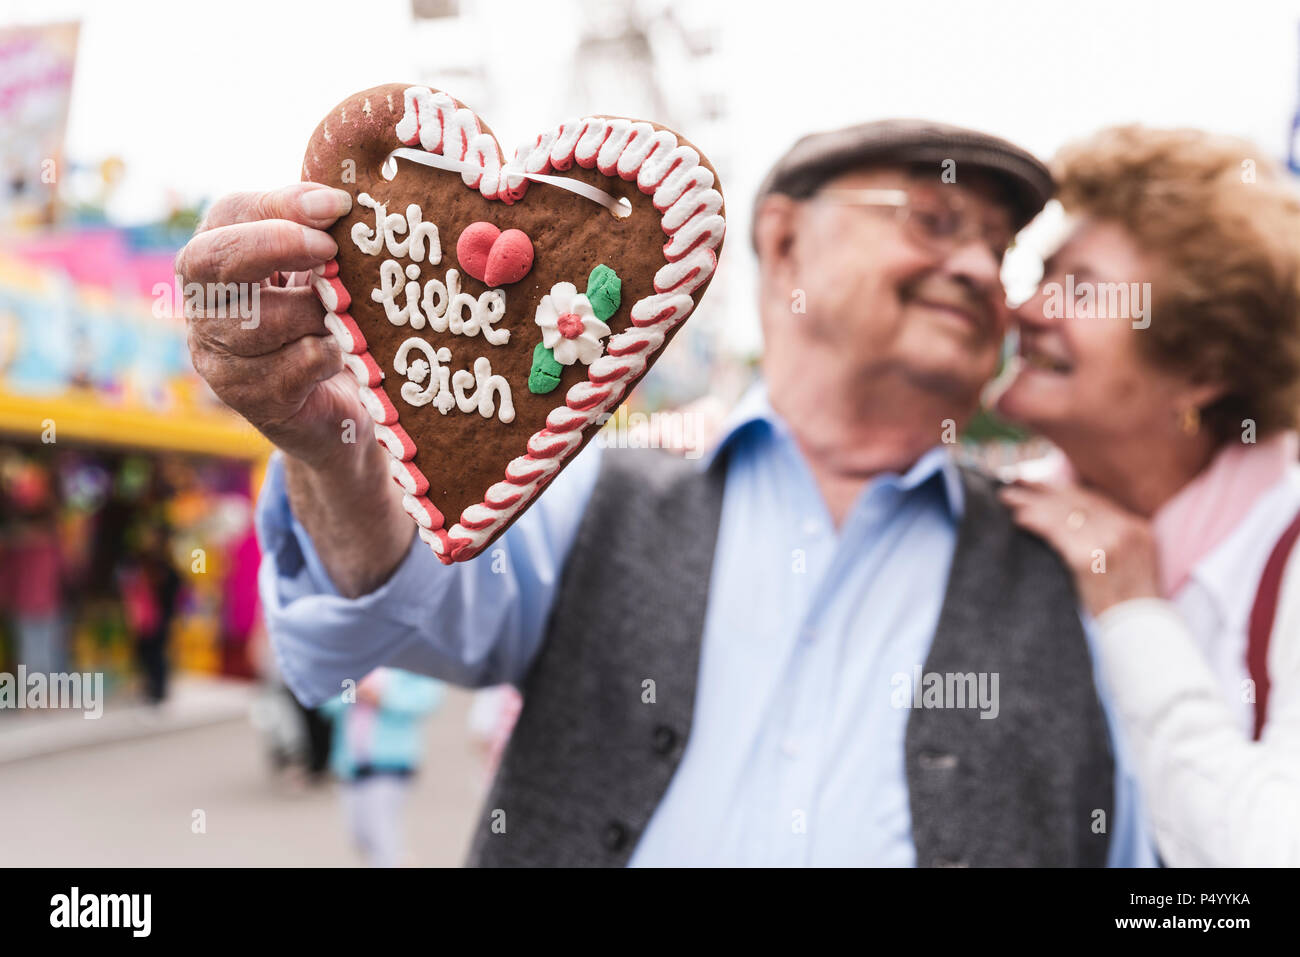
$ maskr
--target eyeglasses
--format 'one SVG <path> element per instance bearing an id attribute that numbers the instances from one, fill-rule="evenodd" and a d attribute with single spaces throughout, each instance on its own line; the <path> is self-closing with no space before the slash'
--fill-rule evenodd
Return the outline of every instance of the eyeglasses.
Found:
<path id="1" fill-rule="evenodd" d="M 914 192 L 902 189 L 848 188 L 825 188 L 813 197 L 849 205 L 891 208 L 895 210 L 896 218 L 908 238 L 922 248 L 944 255 L 978 240 L 988 247 L 995 260 L 1000 263 L 1015 239 L 1012 230 L 986 224 L 973 207 L 952 191 Z"/>

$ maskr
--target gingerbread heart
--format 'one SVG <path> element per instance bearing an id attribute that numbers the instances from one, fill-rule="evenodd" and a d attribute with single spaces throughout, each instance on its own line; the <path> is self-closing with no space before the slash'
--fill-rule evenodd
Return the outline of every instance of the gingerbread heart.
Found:
<path id="1" fill-rule="evenodd" d="M 352 374 L 419 534 L 445 564 L 477 556 L 510 525 L 589 440 L 660 355 L 710 284 L 725 231 L 724 202 L 709 162 L 677 133 L 650 122 L 602 116 L 569 120 L 532 138 L 507 161 L 493 133 L 468 108 L 444 92 L 418 86 L 386 85 L 355 94 L 329 113 L 310 138 L 302 178 L 349 191 L 354 208 L 330 230 L 340 249 L 336 259 L 315 271 L 314 286 Z"/>

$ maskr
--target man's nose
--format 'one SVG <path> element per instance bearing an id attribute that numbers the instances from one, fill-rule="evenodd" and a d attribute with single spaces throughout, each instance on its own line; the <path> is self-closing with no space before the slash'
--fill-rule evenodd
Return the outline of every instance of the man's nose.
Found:
<path id="1" fill-rule="evenodd" d="M 956 249 L 948 256 L 944 264 L 947 272 L 954 277 L 963 279 L 983 293 L 988 294 L 1000 289 L 1001 264 L 991 248 L 986 243 L 976 240 L 972 240 Z"/>

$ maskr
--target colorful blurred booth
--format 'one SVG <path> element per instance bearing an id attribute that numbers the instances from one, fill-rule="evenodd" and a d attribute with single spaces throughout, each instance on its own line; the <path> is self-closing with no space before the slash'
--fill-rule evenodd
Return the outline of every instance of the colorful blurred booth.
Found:
<path id="1" fill-rule="evenodd" d="M 131 675 L 139 636 L 165 623 L 171 664 L 182 670 L 225 675 L 251 675 L 250 642 L 258 625 L 256 595 L 257 547 L 251 523 L 252 503 L 270 447 L 254 430 L 219 403 L 191 368 L 183 318 L 174 315 L 171 267 L 177 237 L 104 227 L 57 230 L 0 246 L 0 554 L 6 586 L 0 589 L 0 670 L 18 665 L 23 628 L 36 616 L 52 617 L 59 635 L 56 661 L 72 671 L 104 671 L 110 685 Z"/>

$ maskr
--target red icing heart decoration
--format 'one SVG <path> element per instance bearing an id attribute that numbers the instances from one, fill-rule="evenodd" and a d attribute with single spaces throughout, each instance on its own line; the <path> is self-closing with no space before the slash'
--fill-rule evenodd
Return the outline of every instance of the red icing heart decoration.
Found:
<path id="1" fill-rule="evenodd" d="M 527 234 L 518 229 L 509 229 L 503 232 L 491 223 L 482 221 L 471 224 L 463 230 L 457 242 L 457 258 L 466 273 L 491 287 L 508 285 L 522 280 L 532 268 L 534 257 L 533 245 Z"/>

